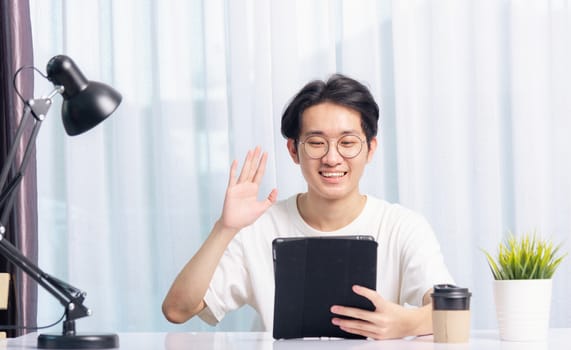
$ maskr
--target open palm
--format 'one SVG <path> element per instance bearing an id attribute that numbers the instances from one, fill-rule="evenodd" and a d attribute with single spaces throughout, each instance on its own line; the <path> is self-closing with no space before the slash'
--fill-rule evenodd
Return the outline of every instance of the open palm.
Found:
<path id="1" fill-rule="evenodd" d="M 258 218 L 272 205 L 277 201 L 277 190 L 273 189 L 267 197 L 263 200 L 258 200 L 259 187 L 264 174 L 267 160 L 267 152 L 260 155 L 261 151 L 260 147 L 257 147 L 253 150 L 248 151 L 245 161 L 239 176 L 236 179 L 237 161 L 234 161 L 231 166 L 228 186 L 225 198 L 221 219 L 222 224 L 226 227 L 239 230 L 251 224 Z"/>

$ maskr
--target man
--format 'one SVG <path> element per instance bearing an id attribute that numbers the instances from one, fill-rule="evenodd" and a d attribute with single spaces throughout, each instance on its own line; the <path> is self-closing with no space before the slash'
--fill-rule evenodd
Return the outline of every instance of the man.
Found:
<path id="1" fill-rule="evenodd" d="M 271 241 L 277 237 L 369 234 L 379 243 L 377 291 L 354 285 L 354 292 L 371 300 L 376 310 L 371 311 L 333 305 L 331 322 L 345 331 L 376 339 L 384 339 L 432 333 L 430 294 L 433 284 L 452 282 L 431 227 L 421 216 L 400 206 L 360 193 L 359 183 L 367 162 L 371 161 L 378 146 L 376 139 L 379 109 L 368 89 L 359 82 L 341 75 L 334 75 L 327 82 L 315 81 L 308 83 L 292 100 L 282 116 L 282 133 L 287 140 L 287 148 L 293 161 L 298 164 L 307 183 L 307 191 L 277 202 L 277 190 L 273 189 L 263 201 L 258 200 L 258 190 L 265 170 L 267 155 L 258 148 L 248 152 L 239 177 L 235 160 L 231 166 L 228 186 L 221 216 L 203 245 L 177 276 L 163 303 L 163 313 L 170 322 L 181 323 L 197 315 L 210 324 L 216 324 L 227 313 L 247 303 L 259 313 L 264 330 L 271 331 L 273 319 L 273 271 Z M 418 307 L 406 307 L 406 303 Z"/>

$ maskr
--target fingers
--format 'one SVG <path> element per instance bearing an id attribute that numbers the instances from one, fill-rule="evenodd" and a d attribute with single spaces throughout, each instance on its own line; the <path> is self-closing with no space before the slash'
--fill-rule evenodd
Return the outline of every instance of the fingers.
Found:
<path id="1" fill-rule="evenodd" d="M 270 194 L 269 194 L 267 198 L 268 206 L 268 207 L 274 204 L 277 200 L 278 193 L 277 189 L 273 189 Z"/>
<path id="2" fill-rule="evenodd" d="M 250 181 L 253 180 L 260 165 L 261 159 L 263 156 L 260 159 L 261 148 L 262 147 L 258 146 L 254 149 L 250 163 L 249 172 L 247 175 L 248 177 L 246 178 Z"/>
<path id="3" fill-rule="evenodd" d="M 253 182 L 260 183 L 264 173 L 267 159 L 267 153 L 265 152 L 261 155 L 261 147 L 257 146 L 254 150 L 250 150 L 248 151 L 245 159 L 244 164 L 240 173 L 237 183 L 248 182 Z"/>
<path id="4" fill-rule="evenodd" d="M 265 172 L 266 164 L 268 156 L 267 152 L 264 152 L 261 157 L 259 164 L 254 175 L 253 180 L 255 183 L 260 184 L 263 176 Z"/>
<path id="5" fill-rule="evenodd" d="M 353 292 L 368 299 L 373 304 L 375 309 L 381 309 L 384 302 L 384 299 L 374 290 L 358 285 L 354 285 L 352 288 Z M 353 314 L 346 314 L 347 312 L 356 313 L 360 313 L 363 317 L 362 312 L 367 312 L 367 310 L 363 310 L 359 309 L 340 306 L 334 305 L 331 309 L 332 312 L 352 317 L 357 317 Z M 361 316 L 356 318 L 362 318 Z"/>
<path id="6" fill-rule="evenodd" d="M 359 320 L 352 320 L 336 318 L 332 318 L 332 323 L 337 326 L 342 330 L 346 332 L 370 338 L 377 339 L 381 339 L 383 338 L 382 334 L 377 327 L 373 324 L 368 322 L 364 322 Z"/>
<path id="7" fill-rule="evenodd" d="M 331 306 L 331 312 L 336 315 L 342 317 L 333 317 L 331 321 L 334 325 L 347 332 L 360 335 L 371 338 L 380 339 L 399 338 L 408 334 L 409 330 L 402 326 L 407 324 L 402 320 L 405 320 L 410 316 L 405 315 L 406 312 L 402 306 L 390 302 L 386 300 L 374 290 L 361 286 L 355 285 L 352 289 L 354 293 L 364 297 L 371 301 L 374 306 L 374 311 L 350 307 L 335 305 Z"/>
<path id="8" fill-rule="evenodd" d="M 374 318 L 374 312 L 366 310 L 357 308 L 341 306 L 336 305 L 331 307 L 330 311 L 335 314 L 338 315 L 355 319 L 370 321 L 373 316 Z"/>
<path id="9" fill-rule="evenodd" d="M 244 182 L 248 179 L 250 171 L 250 169 L 252 166 L 252 162 L 253 154 L 252 150 L 249 150 L 246 155 L 243 166 L 238 179 L 237 182 L 240 183 Z"/>
<path id="10" fill-rule="evenodd" d="M 334 314 L 350 318 L 351 319 L 333 318 L 332 323 L 338 326 L 345 331 L 352 333 L 370 337 L 372 336 L 372 332 L 375 332 L 376 328 L 375 323 L 377 316 L 375 312 L 381 308 L 384 300 L 376 291 L 362 286 L 354 285 L 352 289 L 355 293 L 364 297 L 371 301 L 374 306 L 375 310 L 373 311 L 352 307 L 333 305 L 330 310 Z"/>
<path id="11" fill-rule="evenodd" d="M 384 301 L 384 300 L 376 291 L 362 286 L 356 285 L 354 285 L 352 289 L 357 294 L 362 296 L 366 298 L 372 302 L 376 309 L 381 308 Z"/>
<path id="12" fill-rule="evenodd" d="M 232 186 L 232 185 L 236 184 L 236 178 L 235 176 L 238 162 L 235 160 L 234 160 L 231 165 L 229 179 L 228 187 Z"/>
<path id="13" fill-rule="evenodd" d="M 333 325 L 337 326 L 341 329 L 346 332 L 372 338 L 379 339 L 383 336 L 379 336 L 384 332 L 384 326 L 378 323 L 378 322 L 375 312 L 356 308 L 337 306 L 332 306 L 331 312 L 343 317 L 333 317 L 331 321 Z"/>

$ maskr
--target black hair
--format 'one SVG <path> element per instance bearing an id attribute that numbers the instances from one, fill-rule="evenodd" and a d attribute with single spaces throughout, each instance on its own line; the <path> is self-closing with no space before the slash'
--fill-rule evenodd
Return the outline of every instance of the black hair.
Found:
<path id="1" fill-rule="evenodd" d="M 281 125 L 281 132 L 284 137 L 295 140 L 299 139 L 303 112 L 310 107 L 325 102 L 330 102 L 353 109 L 359 112 L 361 116 L 361 125 L 366 137 L 368 145 L 378 130 L 379 108 L 368 88 L 356 80 L 340 74 L 334 74 L 325 82 L 321 80 L 315 80 L 308 83 L 295 95 L 286 108 L 282 116 Z"/>

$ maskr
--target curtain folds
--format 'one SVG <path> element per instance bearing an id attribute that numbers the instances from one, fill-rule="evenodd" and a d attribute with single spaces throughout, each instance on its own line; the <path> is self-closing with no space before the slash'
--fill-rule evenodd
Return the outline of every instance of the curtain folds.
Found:
<path id="1" fill-rule="evenodd" d="M 13 84 L 14 75 L 17 69 L 23 66 L 33 65 L 32 35 L 31 30 L 29 1 L 25 0 L 17 1 L 0 1 L 1 30 L 0 65 L 1 98 L 2 102 L 0 132 L 1 137 L 0 148 L 0 163 L 4 166 L 4 161 L 16 130 L 19 125 L 23 110 L 23 103 L 16 95 Z M 4 237 L 17 247 L 26 256 L 33 261 L 37 261 L 38 248 L 37 235 L 37 199 L 35 155 L 33 154 L 24 178 L 20 184 L 11 214 L 4 224 L 8 230 Z M 36 323 L 37 311 L 37 286 L 35 282 L 0 256 L 0 270 L 4 272 L 10 272 L 12 280 L 9 295 L 9 306 L 7 312 L 0 312 L 0 325 L 13 325 L 34 327 Z M 23 71 L 18 77 L 16 84 L 21 94 L 26 98 L 31 98 L 33 94 L 33 74 L 29 71 Z M 30 129 L 28 129 L 18 146 L 16 158 L 18 162 L 21 160 Z M 27 332 L 24 330 L 9 331 L 9 336 L 17 336 Z"/>
<path id="2" fill-rule="evenodd" d="M 458 284 L 473 291 L 473 328 L 495 327 L 491 277 L 481 248 L 493 251 L 508 230 L 518 233 L 533 230 L 564 244 L 563 249 L 571 252 L 571 142 L 568 136 L 571 129 L 571 6 L 567 0 L 526 2 L 507 0 L 409 1 L 395 0 L 326 1 L 182 0 L 61 1 L 31 0 L 36 66 L 43 68 L 51 56 L 61 53 L 71 56 L 89 79 L 104 81 L 118 89 L 125 97 L 116 114 L 96 128 L 76 138 L 65 137 L 54 105 L 38 139 L 40 265 L 48 272 L 85 290 L 94 316 L 78 322 L 78 331 L 126 331 L 213 330 L 196 319 L 180 327 L 166 323 L 160 312 L 161 301 L 178 271 L 199 247 L 220 213 L 231 159 L 243 160 L 247 150 L 260 144 L 270 154 L 261 194 L 277 186 L 280 199 L 305 190 L 304 179 L 290 158 L 279 130 L 281 113 L 288 100 L 307 81 L 340 71 L 368 84 L 381 107 L 379 150 L 366 170 L 360 191 L 403 205 L 424 214 L 435 230 L 447 263 Z M 568 297 L 571 265 L 569 258 L 555 275 L 551 327 L 570 327 L 571 304 Z M 255 320 L 251 308 L 231 315 L 216 329 L 249 330 Z M 40 292 L 39 324 L 48 324 L 61 315 L 61 306 Z M 36 96 L 50 90 L 36 80 Z"/>

